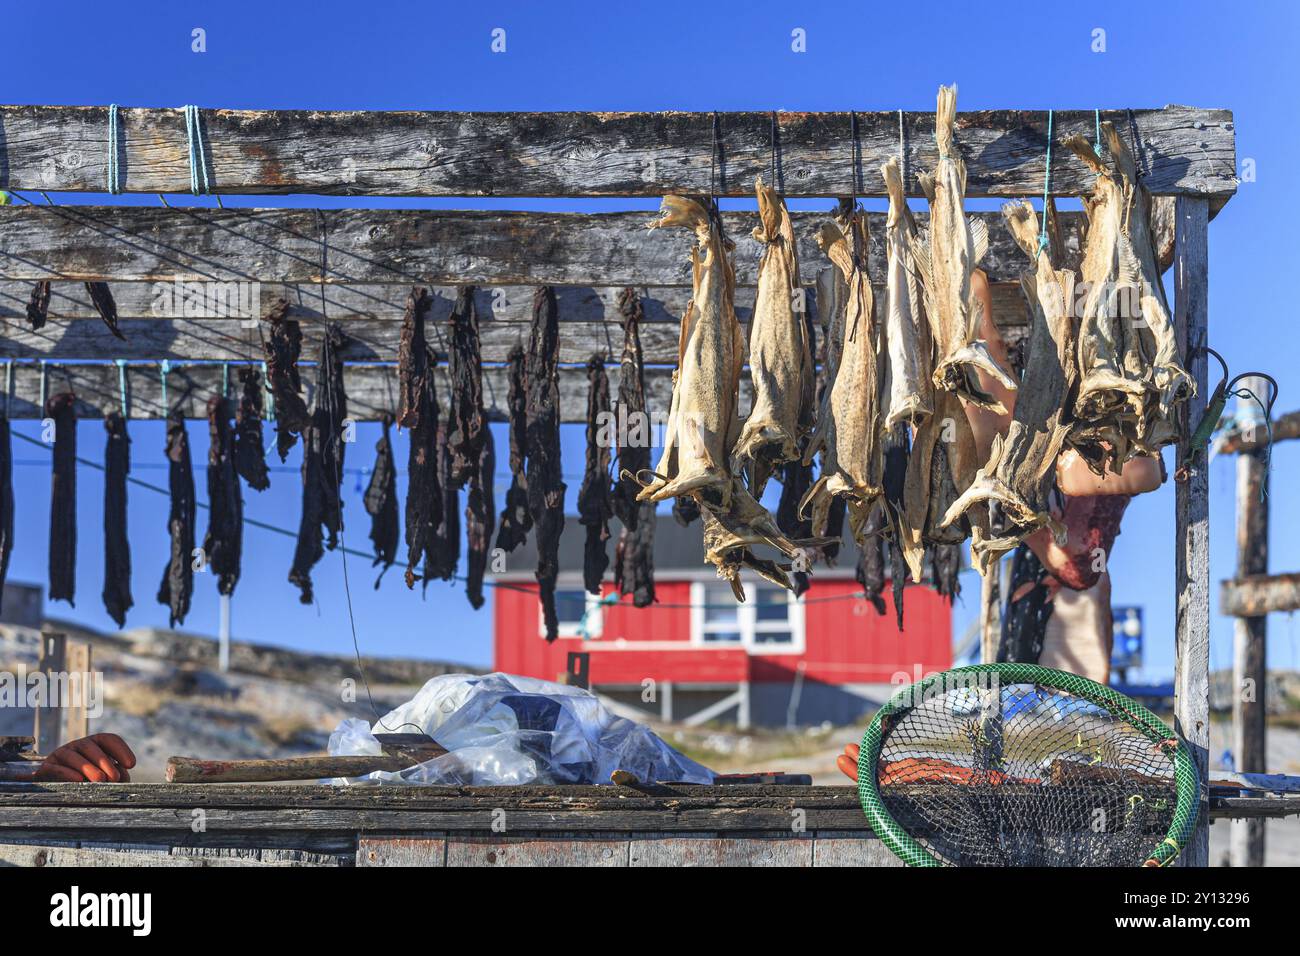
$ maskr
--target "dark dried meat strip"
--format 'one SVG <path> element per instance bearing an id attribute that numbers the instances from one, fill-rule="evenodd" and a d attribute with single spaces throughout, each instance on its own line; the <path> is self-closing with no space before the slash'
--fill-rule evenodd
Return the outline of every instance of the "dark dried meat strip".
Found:
<path id="1" fill-rule="evenodd" d="M 610 536 L 609 521 L 613 515 L 609 471 L 611 457 L 608 439 L 610 408 L 609 384 L 602 355 L 597 354 L 588 359 L 587 370 L 589 386 L 586 426 L 586 451 L 584 475 L 578 498 L 579 521 L 586 528 L 584 548 L 584 586 L 588 592 L 599 595 L 603 578 L 609 564 L 607 543 Z"/>
<path id="2" fill-rule="evenodd" d="M 217 578 L 218 592 L 223 595 L 232 594 L 241 574 L 243 515 L 242 491 L 235 467 L 234 433 L 231 427 L 231 402 L 227 397 L 217 396 L 208 401 L 209 440 L 208 463 L 206 476 L 209 507 L 208 524 L 203 543 L 205 558 L 210 569 Z"/>
<path id="3" fill-rule="evenodd" d="M 269 488 L 269 473 L 265 459 L 265 448 L 263 441 L 262 419 L 264 414 L 262 377 L 260 371 L 254 368 L 248 368 L 238 372 L 242 390 L 236 416 L 234 443 L 235 453 L 235 466 L 238 473 L 254 490 L 261 491 Z"/>
<path id="4" fill-rule="evenodd" d="M 75 396 L 69 391 L 50 396 L 46 404 L 46 416 L 53 419 L 55 424 L 51 486 L 51 503 L 49 553 L 49 600 L 64 600 L 75 606 L 76 522 L 76 431 Z"/>
<path id="5" fill-rule="evenodd" d="M 127 611 L 133 606 L 131 587 L 131 561 L 127 525 L 127 484 L 130 467 L 130 444 L 125 419 L 115 410 L 107 415 L 104 422 L 107 438 L 104 463 L 105 467 L 104 512 L 103 518 L 104 538 L 104 583 L 101 595 L 106 611 L 120 629 L 124 625 Z"/>
<path id="6" fill-rule="evenodd" d="M 507 492 L 498 530 L 496 546 L 508 553 L 524 543 L 532 526 L 532 519 L 528 509 L 527 480 L 525 468 L 527 433 L 527 397 L 525 363 L 525 352 L 521 346 L 515 345 L 508 354 L 509 368 L 508 404 L 509 424 L 509 464 L 512 480 Z"/>
<path id="7" fill-rule="evenodd" d="M 193 554 L 195 547 L 196 500 L 190 448 L 185 423 L 178 410 L 173 410 L 167 421 L 165 453 L 169 463 L 170 508 L 168 522 L 170 552 L 157 596 L 158 602 L 169 608 L 169 624 L 173 627 L 183 622 L 189 611 L 193 588 Z"/>
<path id="8" fill-rule="evenodd" d="M 85 288 L 91 299 L 93 305 L 106 326 L 116 338 L 121 340 L 125 339 L 118 326 L 118 315 L 115 300 L 107 283 L 101 282 L 85 282 Z"/>
<path id="9" fill-rule="evenodd" d="M 372 566 L 383 565 L 375 584 L 377 589 L 384 572 L 395 562 L 400 533 L 397 497 L 396 467 L 392 449 L 391 434 L 392 416 L 385 414 L 382 423 L 382 434 L 375 447 L 376 457 L 370 480 L 363 499 L 365 510 L 371 518 L 370 538 L 375 556 Z"/>
<path id="10" fill-rule="evenodd" d="M 426 287 L 414 287 L 408 295 L 401 332 L 398 357 L 399 375 L 399 407 L 397 422 L 400 427 L 415 429 L 420 423 L 420 418 L 430 384 L 432 362 L 429 355 L 425 332 L 425 318 L 432 304 L 432 299 Z"/>
<path id="11" fill-rule="evenodd" d="M 26 316 L 30 325 L 33 330 L 39 330 L 44 326 L 48 318 L 48 313 L 51 296 L 51 285 L 49 281 L 42 280 L 34 283 L 26 309 Z"/>
<path id="12" fill-rule="evenodd" d="M 481 449 L 488 426 L 483 404 L 479 326 L 474 299 L 474 286 L 460 287 L 449 322 L 451 329 L 451 344 L 448 362 L 451 390 L 448 443 L 452 456 L 451 478 L 456 489 L 463 488 L 478 469 Z"/>
<path id="13" fill-rule="evenodd" d="M 495 459 L 494 443 L 490 429 L 484 428 L 484 437 L 475 473 L 470 478 L 465 511 L 468 549 L 467 560 L 467 597 L 476 610 L 484 604 L 483 585 L 495 522 L 494 481 Z"/>
<path id="14" fill-rule="evenodd" d="M 439 462 L 438 427 L 439 408 L 432 376 L 426 375 L 420 381 L 420 391 L 412 400 L 412 419 L 415 423 L 410 427 L 408 458 L 408 486 L 405 507 L 405 538 L 407 545 L 407 566 L 404 579 L 409 589 L 415 586 L 417 565 L 429 563 L 428 552 L 434 545 L 438 526 L 442 521 L 443 497 L 438 475 Z"/>
<path id="15" fill-rule="evenodd" d="M 288 318 L 290 306 L 286 300 L 278 299 L 265 316 L 271 328 L 266 343 L 266 357 L 268 386 L 273 398 L 276 421 L 277 450 L 283 463 L 298 436 L 310 423 L 310 416 L 305 402 L 301 395 L 301 380 L 297 363 L 301 352 L 302 334 L 298 322 Z"/>
<path id="16" fill-rule="evenodd" d="M 526 456 L 529 510 L 537 533 L 538 564 L 536 572 L 547 640 L 554 641 L 558 635 L 558 620 L 555 605 L 555 587 L 559 569 L 558 550 L 564 523 L 564 503 L 566 488 L 561 471 L 558 371 L 558 310 L 554 289 L 544 285 L 535 292 L 529 352 L 527 358 L 527 435 Z"/>

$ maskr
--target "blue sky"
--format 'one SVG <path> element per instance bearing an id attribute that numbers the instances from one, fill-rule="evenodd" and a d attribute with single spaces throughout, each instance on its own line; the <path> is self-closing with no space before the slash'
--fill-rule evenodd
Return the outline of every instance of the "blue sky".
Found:
<path id="1" fill-rule="evenodd" d="M 58 22 L 30 5 L 9 13 L 2 101 L 20 103 L 256 108 L 537 110 L 932 109 L 938 84 L 959 82 L 959 108 L 1117 108 L 1186 104 L 1235 110 L 1239 158 L 1253 158 L 1257 172 L 1211 226 L 1210 341 L 1237 370 L 1268 369 L 1281 381 L 1280 411 L 1297 408 L 1294 241 L 1287 229 L 1300 198 L 1295 172 L 1285 165 L 1300 153 L 1295 117 L 1297 8 L 1284 2 L 1248 4 L 1000 3 L 994 17 L 972 4 L 726 3 L 393 3 L 321 3 L 62 3 Z M 234 598 L 234 629 L 238 638 L 346 654 L 351 648 L 339 554 L 328 555 L 316 571 L 318 607 L 302 607 L 286 579 L 293 542 L 250 527 L 246 532 L 244 575 Z M 351 558 L 348 567 L 360 643 L 368 653 L 415 655 L 487 664 L 491 655 L 489 614 L 471 611 L 458 586 L 432 584 L 425 599 L 406 593 L 393 573 L 375 593 L 366 561 Z M 1173 671 L 1173 492 L 1168 487 L 1133 502 L 1111 561 L 1115 603 L 1145 606 L 1149 677 Z M 49 475 L 40 449 L 15 441 L 19 505 L 11 580 L 45 581 Z M 133 488 L 130 517 L 136 602 L 127 625 L 166 624 L 166 610 L 152 601 L 166 556 L 165 499 Z M 111 628 L 100 604 L 102 487 L 99 473 L 83 468 L 79 476 L 79 596 L 75 610 L 55 605 L 50 612 Z M 1289 492 L 1300 465 L 1300 446 L 1281 446 L 1274 460 L 1272 569 L 1300 569 L 1300 544 L 1285 531 L 1297 525 L 1297 497 Z M 1234 559 L 1234 463 L 1226 458 L 1212 463 L 1211 571 L 1214 581 L 1231 576 Z M 247 495 L 247 515 L 293 528 L 299 511 L 297 474 L 277 472 L 269 493 Z M 161 423 L 131 423 L 136 477 L 164 483 Z M 214 633 L 217 621 L 215 583 L 200 576 L 187 628 Z M 1270 624 L 1272 666 L 1297 666 L 1293 620 L 1276 614 Z M 368 546 L 356 477 L 345 482 L 353 548 Z M 1212 662 L 1218 668 L 1231 664 L 1231 621 L 1213 617 Z M 90 421 L 79 429 L 81 455 L 102 459 L 103 427 Z M 376 429 L 363 426 L 348 465 L 369 465 Z M 581 470 L 581 434 L 575 426 L 564 437 L 566 472 Z M 197 465 L 204 461 L 207 428 L 195 422 L 190 431 Z M 565 209 L 564 203 L 498 200 L 493 206 Z M 973 612 L 978 583 L 972 574 L 959 624 Z M 401 206 L 483 207 L 486 203 L 400 201 Z M 490 52 L 491 30 L 506 29 L 506 53 Z M 206 30 L 207 53 L 191 52 L 193 28 Z M 795 28 L 806 30 L 807 53 L 790 51 Z M 1095 28 L 1106 30 L 1106 53 L 1089 49 Z M 619 202 L 600 205 L 640 208 L 654 203 Z"/>

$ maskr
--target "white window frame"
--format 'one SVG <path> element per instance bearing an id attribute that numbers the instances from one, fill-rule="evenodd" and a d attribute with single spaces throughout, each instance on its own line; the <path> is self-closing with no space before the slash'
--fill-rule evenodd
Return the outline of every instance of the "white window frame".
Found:
<path id="1" fill-rule="evenodd" d="M 788 604 L 788 627 L 769 626 L 777 622 L 757 622 L 755 601 L 738 602 L 736 627 L 741 636 L 740 642 L 715 642 L 706 640 L 705 604 L 707 600 L 707 588 L 703 581 L 694 581 L 691 586 L 691 644 L 695 647 L 720 648 L 744 648 L 749 654 L 758 656 L 779 655 L 802 655 L 806 649 L 805 618 L 805 606 L 802 598 L 796 598 L 789 592 L 791 599 Z M 790 630 L 792 640 L 787 644 L 756 643 L 755 635 L 762 630 Z M 747 590 L 758 585 L 754 582 L 745 582 Z"/>
<path id="2" fill-rule="evenodd" d="M 580 590 L 584 593 L 588 639 L 599 639 L 603 633 L 604 610 L 601 606 L 601 598 L 586 591 L 582 585 L 568 585 L 557 581 L 556 591 L 573 591 Z M 582 639 L 578 623 L 560 621 L 557 631 L 557 638 L 573 638 Z M 545 640 L 546 632 L 544 615 L 539 601 L 537 605 L 538 635 Z"/>

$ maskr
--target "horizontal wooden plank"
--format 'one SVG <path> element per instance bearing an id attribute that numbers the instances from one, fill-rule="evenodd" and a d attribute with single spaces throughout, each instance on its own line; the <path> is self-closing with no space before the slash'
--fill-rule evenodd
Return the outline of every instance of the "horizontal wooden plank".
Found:
<path id="1" fill-rule="evenodd" d="M 517 113 L 210 110 L 200 113 L 213 189 L 224 194 L 375 194 L 420 196 L 655 196 L 670 192 L 709 193 L 714 156 L 719 160 L 714 184 L 721 195 L 751 195 L 755 174 L 767 174 L 775 146 L 783 188 L 792 196 L 884 195 L 879 166 L 904 150 L 908 192 L 916 194 L 915 174 L 935 165 L 934 111 L 824 112 L 633 113 L 589 112 Z M 0 106 L 0 188 L 106 192 L 109 131 L 107 106 Z M 1114 123 L 1142 160 L 1145 184 L 1157 194 L 1191 193 L 1226 198 L 1235 190 L 1235 133 L 1231 111 L 1171 106 L 1163 109 L 1103 110 L 1100 118 Z M 970 195 L 1009 196 L 1042 193 L 1049 116 L 1046 111 L 996 110 L 958 113 L 956 139 L 968 167 Z M 190 192 L 190 169 L 185 117 L 182 109 L 121 108 L 118 157 L 124 192 Z M 1055 195 L 1075 195 L 1091 185 L 1086 166 L 1065 149 L 1055 149 L 1049 182 Z M 1097 116 L 1090 110 L 1058 110 L 1050 118 L 1057 143 L 1073 133 L 1093 137 Z"/>
<path id="2" fill-rule="evenodd" d="M 10 419 L 43 418 L 41 399 L 57 392 L 71 390 L 77 395 L 76 413 L 81 418 L 102 418 L 108 411 L 121 409 L 118 368 L 111 364 L 50 362 L 44 369 L 44 390 L 40 365 L 28 363 L 14 363 L 12 391 L 7 395 Z M 394 365 L 345 365 L 345 379 L 349 416 L 355 421 L 376 421 L 396 410 L 398 398 L 398 374 Z M 221 389 L 222 369 L 221 365 L 185 365 L 173 366 L 168 376 L 167 408 L 179 407 L 184 418 L 206 418 L 206 402 Z M 157 364 L 126 365 L 128 417 L 135 419 L 155 419 L 165 417 L 160 371 Z M 585 422 L 588 384 L 584 367 L 565 366 L 559 372 L 562 421 Z M 483 368 L 484 406 L 490 420 L 507 421 L 508 383 L 506 369 L 496 366 Z M 671 371 L 664 367 L 646 369 L 647 404 L 652 414 L 666 415 L 671 399 Z M 445 410 L 449 386 L 445 364 L 437 365 L 438 391 Z M 314 390 L 314 370 L 304 363 L 304 394 L 310 404 Z M 608 368 L 612 392 L 618 391 L 619 368 Z M 237 365 L 228 368 L 232 392 L 238 388 Z M 749 408 L 748 379 L 742 381 L 742 408 Z M 0 365 L 0 389 L 7 371 Z"/>
<path id="3" fill-rule="evenodd" d="M 336 867 L 340 865 L 339 857 L 316 853 L 267 849 L 261 851 L 176 848 L 164 845 L 151 847 L 81 846 L 0 843 L 0 867 L 204 867 Z"/>
<path id="4" fill-rule="evenodd" d="M 1251 451 L 1267 447 L 1270 441 L 1277 442 L 1300 438 L 1300 411 L 1293 411 L 1279 417 L 1273 421 L 1271 431 L 1261 425 L 1254 428 L 1254 441 L 1245 441 L 1243 433 L 1235 430 L 1225 435 L 1222 441 L 1215 447 L 1219 454 L 1233 454 L 1245 451 Z"/>
<path id="5" fill-rule="evenodd" d="M 0 279 L 161 282 L 225 282 L 360 283 L 447 285 L 690 286 L 690 238 L 682 229 L 646 229 L 653 216 L 649 212 L 572 213 L 403 210 L 199 209 L 87 206 L 0 206 Z M 997 212 L 981 212 L 990 236 L 989 251 L 980 264 L 993 282 L 1017 282 L 1028 263 Z M 758 219 L 754 212 L 723 213 L 726 231 L 736 244 L 734 261 L 738 285 L 754 286 L 761 249 L 751 232 Z M 803 282 L 810 285 L 827 262 L 813 238 L 828 212 L 793 212 Z M 879 281 L 885 277 L 884 214 L 870 214 L 870 274 Z M 1062 215 L 1068 262 L 1078 262 L 1082 213 Z"/>
<path id="6" fill-rule="evenodd" d="M 1282 573 L 1284 574 L 1250 576 L 1221 582 L 1219 609 L 1221 614 L 1236 617 L 1257 617 L 1273 612 L 1288 612 L 1300 609 L 1300 573 Z"/>

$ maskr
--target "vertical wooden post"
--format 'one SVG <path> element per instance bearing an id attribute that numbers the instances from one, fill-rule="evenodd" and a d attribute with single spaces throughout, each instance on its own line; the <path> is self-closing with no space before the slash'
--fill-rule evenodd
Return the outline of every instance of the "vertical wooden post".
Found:
<path id="1" fill-rule="evenodd" d="M 65 686 L 69 694 L 76 690 L 78 696 L 64 700 L 63 743 L 90 735 L 88 706 L 92 689 L 92 649 L 89 643 L 82 641 L 67 641 L 65 653 L 65 663 L 68 680 Z"/>
<path id="2" fill-rule="evenodd" d="M 1209 624 L 1208 469 L 1203 456 L 1196 461 L 1185 481 L 1175 481 L 1176 537 L 1175 729 L 1188 742 L 1200 776 L 1202 799 L 1197 826 L 1179 861 L 1185 866 L 1208 866 Z M 1208 389 L 1206 344 L 1208 319 L 1208 199 L 1181 195 L 1176 200 L 1175 237 L 1176 336 L 1184 364 L 1196 383 L 1197 394 L 1181 408 L 1182 434 L 1188 437 L 1204 414 Z M 1180 462 L 1189 450 L 1185 439 L 1178 444 L 1177 453 Z"/>
<path id="3" fill-rule="evenodd" d="M 33 737 L 36 751 L 47 756 L 63 742 L 62 712 L 60 707 L 47 696 L 42 706 L 35 708 Z M 66 670 L 66 635 L 50 631 L 43 631 L 41 637 L 41 648 L 39 660 L 39 669 L 46 678 L 45 684 L 47 693 L 53 684 L 50 675 L 58 675 Z"/>
<path id="4" fill-rule="evenodd" d="M 1001 635 L 1002 600 L 1001 573 L 1003 562 L 999 560 L 986 576 L 981 576 L 980 619 L 980 653 L 981 663 L 987 664 L 996 662 Z"/>
<path id="5" fill-rule="evenodd" d="M 1266 616 L 1240 617 L 1234 621 L 1233 745 L 1236 770 L 1240 772 L 1267 772 L 1266 745 Z M 1269 524 L 1267 448 L 1240 451 L 1237 460 L 1237 578 L 1268 573 L 1268 530 Z M 1233 819 L 1231 823 L 1230 855 L 1232 866 L 1263 866 L 1265 854 L 1265 821 L 1261 819 Z M 1237 419 L 1239 423 L 1251 422 L 1263 438 L 1264 413 L 1252 398 L 1239 398 Z M 1263 379 L 1249 378 L 1241 384 L 1262 398 L 1266 398 L 1268 386 Z"/>

